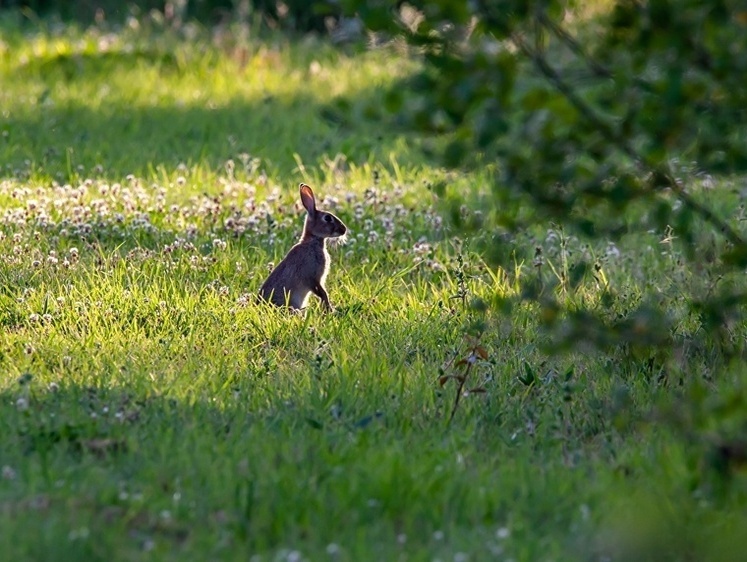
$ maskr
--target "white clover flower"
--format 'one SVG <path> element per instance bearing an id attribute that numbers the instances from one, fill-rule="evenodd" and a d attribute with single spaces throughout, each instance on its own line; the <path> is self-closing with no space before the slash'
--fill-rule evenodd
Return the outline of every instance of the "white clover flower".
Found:
<path id="1" fill-rule="evenodd" d="M 606 257 L 616 259 L 620 257 L 621 256 L 621 252 L 620 251 L 614 243 L 610 242 L 608 245 L 605 253 Z"/>

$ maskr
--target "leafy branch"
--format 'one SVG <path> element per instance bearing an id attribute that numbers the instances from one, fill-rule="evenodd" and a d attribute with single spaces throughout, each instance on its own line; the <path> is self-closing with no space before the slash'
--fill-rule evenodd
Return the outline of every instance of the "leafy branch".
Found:
<path id="1" fill-rule="evenodd" d="M 553 68 L 539 50 L 530 46 L 518 32 L 510 36 L 513 43 L 534 65 L 541 74 L 576 108 L 579 113 L 603 135 L 606 140 L 636 163 L 641 170 L 649 175 L 653 184 L 671 189 L 677 195 L 684 205 L 716 228 L 734 245 L 743 248 L 747 247 L 747 241 L 733 228 L 710 208 L 694 199 L 663 165 L 652 161 L 632 147 L 629 141 L 598 114 L 590 105 L 586 103 L 572 86 L 563 79 L 559 72 Z M 555 23 L 550 29 L 557 33 L 560 28 Z"/>

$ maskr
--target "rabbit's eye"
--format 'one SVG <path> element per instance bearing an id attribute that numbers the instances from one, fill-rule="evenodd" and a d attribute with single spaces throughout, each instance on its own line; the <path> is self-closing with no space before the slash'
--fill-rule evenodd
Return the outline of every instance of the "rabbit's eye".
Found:
<path id="1" fill-rule="evenodd" d="M 327 215 L 329 214 L 325 215 L 324 215 L 323 219 L 324 221 L 329 223 L 332 222 L 332 218 L 331 215 Z"/>

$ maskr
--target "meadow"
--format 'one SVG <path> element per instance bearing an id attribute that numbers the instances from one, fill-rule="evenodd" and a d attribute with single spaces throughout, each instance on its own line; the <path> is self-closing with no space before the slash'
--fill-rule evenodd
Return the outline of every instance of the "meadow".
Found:
<path id="1" fill-rule="evenodd" d="M 745 368 L 738 359 L 726 363 L 703 348 L 661 362 L 655 353 L 622 347 L 600 351 L 592 345 L 552 354 L 535 306 L 482 306 L 515 294 L 523 277 L 536 276 L 569 298 L 593 302 L 613 286 L 620 316 L 647 297 L 670 303 L 678 330 L 694 330 L 692 316 L 677 314 L 688 286 L 710 282 L 684 262 L 670 232 L 637 233 L 620 242 L 583 240 L 554 224 L 542 224 L 505 242 L 542 258 L 502 268 L 489 264 L 472 238 L 455 227 L 441 191 L 482 194 L 491 171 L 447 172 L 432 155 L 438 139 L 406 135 L 384 109 L 386 93 L 418 65 L 397 43 L 373 49 L 334 46 L 314 36 L 291 39 L 246 28 L 172 30 L 151 19 L 85 29 L 45 22 L 23 27 L 11 17 L 0 22 L 0 378 L 0 549 L 9 560 L 96 560 L 407 561 L 741 560 L 747 487 L 744 468 L 721 470 L 722 437 L 744 431 Z M 331 249 L 333 264 L 327 287 L 337 311 L 326 315 L 316 298 L 303 316 L 255 303 L 256 289 L 300 234 L 303 219 L 296 186 L 303 181 L 313 186 L 323 208 L 334 212 L 351 228 L 348 242 Z M 737 179 L 723 178 L 705 194 L 728 220 L 740 221 L 745 194 Z M 599 269 L 571 290 L 559 281 L 575 255 L 595 260 Z M 466 370 L 468 378 L 455 410 L 457 386 Z M 465 219 L 481 211 L 468 205 L 457 212 Z M 730 327 L 736 340 L 745 338 L 742 324 Z"/>

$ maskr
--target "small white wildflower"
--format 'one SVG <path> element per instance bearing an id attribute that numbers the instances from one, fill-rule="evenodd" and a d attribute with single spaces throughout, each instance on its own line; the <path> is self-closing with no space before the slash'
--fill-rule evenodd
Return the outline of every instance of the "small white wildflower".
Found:
<path id="1" fill-rule="evenodd" d="M 331 543 L 327 545 L 326 550 L 327 554 L 331 556 L 333 556 L 337 555 L 340 551 L 340 546 L 335 543 Z"/>
<path id="2" fill-rule="evenodd" d="M 24 411 L 28 409 L 29 405 L 28 399 L 25 397 L 19 397 L 16 401 L 16 408 L 20 411 Z"/>
<path id="3" fill-rule="evenodd" d="M 461 552 L 458 552 L 454 554 L 454 559 L 453 557 L 454 562 L 466 562 L 469 560 L 469 556 L 465 553 Z"/>
<path id="4" fill-rule="evenodd" d="M 496 537 L 499 539 L 503 540 L 509 537 L 510 535 L 510 530 L 506 527 L 501 527 L 497 529 L 496 533 Z"/>
<path id="5" fill-rule="evenodd" d="M 15 479 L 17 475 L 15 470 L 11 467 L 5 464 L 2 468 L 2 478 L 5 480 L 13 480 Z"/>
<path id="6" fill-rule="evenodd" d="M 218 249 L 219 250 L 223 250 L 227 247 L 227 243 L 224 241 L 220 239 L 214 239 L 212 243 L 214 248 Z"/>
<path id="7" fill-rule="evenodd" d="M 444 532 L 440 530 L 438 530 L 433 533 L 433 539 L 436 541 L 440 541 L 444 539 Z"/>
<path id="8" fill-rule="evenodd" d="M 406 543 L 407 541 L 407 535 L 403 533 L 401 533 L 397 535 L 397 542 L 402 545 Z"/>
<path id="9" fill-rule="evenodd" d="M 610 242 L 607 247 L 606 252 L 606 256 L 610 258 L 615 258 L 615 259 L 620 257 L 621 253 L 620 251 L 614 243 Z"/>

